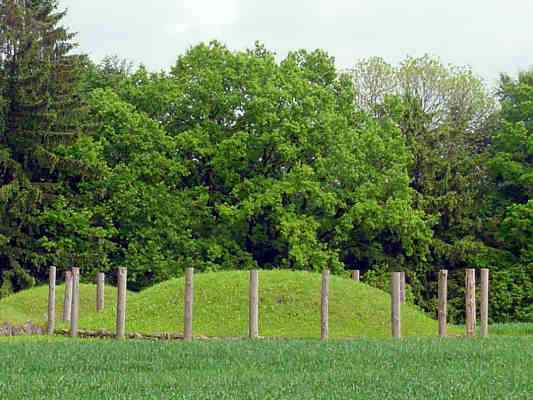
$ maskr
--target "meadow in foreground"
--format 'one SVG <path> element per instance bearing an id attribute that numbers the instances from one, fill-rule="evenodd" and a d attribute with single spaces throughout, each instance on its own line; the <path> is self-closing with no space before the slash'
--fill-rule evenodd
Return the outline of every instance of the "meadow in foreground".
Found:
<path id="1" fill-rule="evenodd" d="M 533 337 L 499 337 L 487 339 L 434 338 L 389 340 L 329 341 L 241 341 L 145 342 L 83 341 L 63 339 L 29 338 L 0 339 L 0 391 L 3 399 L 145 399 L 365 399 L 373 400 L 402 399 L 530 399 L 533 392 Z"/>

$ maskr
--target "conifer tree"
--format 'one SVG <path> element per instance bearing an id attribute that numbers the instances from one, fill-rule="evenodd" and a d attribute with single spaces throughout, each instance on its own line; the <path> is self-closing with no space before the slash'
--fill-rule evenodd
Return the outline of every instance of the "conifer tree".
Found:
<path id="1" fill-rule="evenodd" d="M 76 44 L 73 40 L 75 35 L 60 24 L 66 11 L 59 11 L 57 0 L 0 0 L 0 282 L 1 286 L 0 297 L 13 289 L 20 289 L 31 285 L 34 278 L 39 276 L 45 260 L 38 250 L 36 239 L 40 228 L 36 217 L 46 204 L 52 200 L 63 185 L 61 181 L 61 169 L 67 167 L 66 162 L 53 153 L 55 144 L 72 142 L 75 137 L 75 109 L 79 103 L 76 94 L 80 56 L 70 55 Z"/>

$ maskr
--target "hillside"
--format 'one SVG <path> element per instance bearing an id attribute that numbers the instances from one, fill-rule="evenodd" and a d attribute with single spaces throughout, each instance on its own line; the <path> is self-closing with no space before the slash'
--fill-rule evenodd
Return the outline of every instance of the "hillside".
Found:
<path id="1" fill-rule="evenodd" d="M 320 315 L 320 295 L 321 275 L 316 273 L 284 271 L 260 271 L 260 336 L 302 337 L 319 337 Z M 194 275 L 194 334 L 209 336 L 246 336 L 248 327 L 248 273 L 240 271 L 199 274 Z M 390 337 L 390 296 L 382 291 L 348 279 L 332 276 L 330 286 L 330 337 Z M 183 278 L 163 282 L 128 299 L 127 330 L 144 333 L 181 332 L 183 327 Z M 411 336 L 437 335 L 437 323 L 413 306 L 407 305 L 403 307 L 403 334 Z M 115 311 L 111 308 L 100 314 L 92 313 L 81 319 L 80 326 L 92 329 L 114 329 Z"/>
<path id="2" fill-rule="evenodd" d="M 320 297 L 321 275 L 316 273 L 285 271 L 260 271 L 260 336 L 313 338 L 319 336 L 320 316 Z M 194 334 L 204 336 L 246 336 L 248 327 L 248 271 L 233 271 L 200 274 L 196 274 L 194 280 Z M 390 337 L 390 296 L 386 293 L 362 283 L 331 275 L 330 290 L 330 337 Z M 129 292 L 127 308 L 127 331 L 146 333 L 177 333 L 183 330 L 183 278 L 171 280 L 154 286 L 140 293 Z M 0 301 L 0 322 L 22 323 L 30 320 L 35 323 L 46 324 L 47 286 L 42 286 L 16 294 Z M 114 330 L 116 288 L 106 286 L 106 310 L 102 313 L 94 312 L 96 286 L 83 284 L 81 288 L 80 328 L 93 330 L 100 329 Z M 414 306 L 405 304 L 402 309 L 402 330 L 404 336 L 421 336 L 436 335 L 437 323 Z M 59 320 L 62 314 L 63 285 L 57 287 L 57 315 Z M 62 326 L 58 320 L 58 327 Z"/>
<path id="3" fill-rule="evenodd" d="M 45 325 L 47 320 L 48 286 L 40 286 L 17 293 L 0 300 L 0 323 L 5 322 L 9 322 L 13 324 L 22 324 L 29 321 L 39 325 Z M 96 285 L 88 284 L 80 284 L 80 315 L 86 315 L 95 312 L 96 296 Z M 56 289 L 56 315 L 59 327 L 61 324 L 61 319 L 63 311 L 64 285 L 58 285 Z M 105 291 L 105 300 L 107 307 L 116 301 L 116 288 L 110 286 L 106 286 Z M 134 296 L 134 294 L 130 294 L 130 298 Z"/>

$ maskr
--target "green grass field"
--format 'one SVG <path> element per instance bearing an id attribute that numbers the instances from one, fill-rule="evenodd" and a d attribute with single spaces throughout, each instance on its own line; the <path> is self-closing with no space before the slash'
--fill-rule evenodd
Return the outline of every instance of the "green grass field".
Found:
<path id="1" fill-rule="evenodd" d="M 533 335 L 533 324 L 498 324 L 490 327 L 490 339 L 436 338 L 437 323 L 411 304 L 402 307 L 403 336 L 414 336 L 400 340 L 384 339 L 390 335 L 390 298 L 387 293 L 348 279 L 332 276 L 330 287 L 330 337 L 355 339 L 324 342 L 309 339 L 319 337 L 320 275 L 302 272 L 260 272 L 260 334 L 266 336 L 308 339 L 274 340 L 213 340 L 188 343 L 177 341 L 150 341 L 74 340 L 65 338 L 37 337 L 0 338 L 0 399 L 7 399 L 362 399 L 512 399 L 531 399 L 533 392 Z M 247 272 L 225 272 L 195 275 L 194 334 L 202 336 L 243 336 L 247 335 L 248 277 Z M 182 331 L 183 279 L 174 279 L 138 293 L 128 294 L 128 331 L 148 333 Z M 0 300 L 0 321 L 46 323 L 47 287 L 39 287 Z M 116 290 L 106 287 L 106 312 L 95 313 L 95 285 L 81 285 L 81 329 L 114 329 Z M 58 286 L 57 316 L 62 314 L 63 286 Z M 450 326 L 451 335 L 464 333 L 464 327 Z"/>
<path id="2" fill-rule="evenodd" d="M 320 295 L 321 275 L 316 273 L 283 271 L 261 271 L 260 276 L 260 335 L 265 336 L 304 338 L 315 338 L 319 336 L 320 318 Z M 202 336 L 246 336 L 248 327 L 248 273 L 244 271 L 195 274 L 194 334 Z M 334 338 L 351 337 L 363 337 L 384 338 L 390 336 L 390 295 L 362 283 L 357 283 L 349 279 L 332 276 L 330 286 L 330 336 Z M 174 279 L 152 287 L 138 294 L 129 293 L 127 311 L 127 330 L 131 332 L 150 333 L 180 333 L 183 327 L 183 279 Z M 45 324 L 46 318 L 47 287 L 40 287 L 8 297 L 0 302 L 0 320 L 31 321 Z M 81 294 L 82 304 L 80 327 L 92 330 L 101 329 L 114 330 L 115 318 L 115 289 L 107 288 L 107 308 L 102 314 L 94 311 L 95 287 L 91 285 L 83 285 Z M 413 305 L 405 305 L 402 309 L 403 336 L 430 336 L 437 334 L 437 323 Z M 59 317 L 63 296 L 63 288 L 59 286 L 57 296 Z M 462 333 L 462 329 L 451 327 L 451 333 Z"/>
<path id="3" fill-rule="evenodd" d="M 366 399 L 370 400 L 405 399 L 413 400 L 478 399 L 531 399 L 533 392 L 533 337 L 499 337 L 484 340 L 457 338 L 441 340 L 437 338 L 420 338 L 376 340 L 336 341 L 329 342 L 292 340 L 234 341 L 157 342 L 141 341 L 116 342 L 105 340 L 81 341 L 65 339 L 27 338 L 0 339 L 0 391 L 2 399 L 77 399 L 217 399 Z"/>
<path id="4" fill-rule="evenodd" d="M 533 323 L 508 323 L 506 324 L 492 324 L 489 328 L 490 335 L 501 336 L 533 336 Z"/>

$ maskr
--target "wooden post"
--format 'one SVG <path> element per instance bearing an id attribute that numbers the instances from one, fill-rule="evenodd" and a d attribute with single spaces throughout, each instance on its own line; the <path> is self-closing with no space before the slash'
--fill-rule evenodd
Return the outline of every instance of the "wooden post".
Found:
<path id="1" fill-rule="evenodd" d="M 105 279 L 105 274 L 103 273 L 97 273 L 97 285 L 96 304 L 96 308 L 97 312 L 100 312 L 104 310 L 104 301 Z"/>
<path id="2" fill-rule="evenodd" d="M 447 336 L 447 285 L 448 271 L 446 270 L 439 271 L 438 286 L 438 310 L 439 336 L 443 337 Z"/>
<path id="3" fill-rule="evenodd" d="M 187 268 L 185 275 L 185 283 L 184 306 L 184 341 L 192 341 L 193 337 L 192 335 L 193 313 L 193 280 L 194 268 Z"/>
<path id="4" fill-rule="evenodd" d="M 56 292 L 56 266 L 51 266 L 49 270 L 49 284 L 48 307 L 48 318 L 47 331 L 48 335 L 53 335 L 55 330 L 55 314 Z"/>
<path id="5" fill-rule="evenodd" d="M 329 283 L 330 273 L 329 269 L 323 271 L 322 275 L 321 298 L 321 340 L 327 340 L 329 336 Z"/>
<path id="6" fill-rule="evenodd" d="M 353 270 L 352 273 L 352 278 L 354 281 L 359 282 L 360 280 L 360 270 Z"/>
<path id="7" fill-rule="evenodd" d="M 117 298 L 116 333 L 116 339 L 121 340 L 125 338 L 126 312 L 127 288 L 127 268 L 119 267 L 117 271 Z"/>
<path id="8" fill-rule="evenodd" d="M 63 307 L 63 314 L 62 319 L 66 322 L 70 322 L 71 318 L 72 295 L 73 291 L 73 277 L 71 271 L 66 271 L 65 274 L 64 300 Z"/>
<path id="9" fill-rule="evenodd" d="M 400 297 L 400 292 L 401 272 L 392 272 L 391 277 L 391 314 L 392 336 L 395 338 L 401 338 L 401 325 L 400 304 L 401 306 Z"/>
<path id="10" fill-rule="evenodd" d="M 481 285 L 480 302 L 481 300 L 480 309 L 480 315 L 481 319 L 480 324 L 480 337 L 488 337 L 488 317 L 489 295 L 489 269 L 481 269 Z"/>
<path id="11" fill-rule="evenodd" d="M 259 279 L 257 270 L 251 270 L 250 273 L 249 298 L 249 335 L 250 339 L 255 339 L 259 337 L 259 330 L 258 326 L 259 322 L 258 316 L 259 297 L 258 293 Z"/>
<path id="12" fill-rule="evenodd" d="M 76 268 L 72 268 L 72 278 L 73 282 L 72 287 L 72 297 L 71 312 L 70 337 L 77 337 L 78 333 L 79 310 L 80 290 L 80 269 L 75 267 Z"/>
<path id="13" fill-rule="evenodd" d="M 400 272 L 400 304 L 404 304 L 405 303 L 406 295 L 405 291 L 406 281 L 406 276 L 404 271 Z"/>
<path id="14" fill-rule="evenodd" d="M 465 320 L 466 336 L 475 336 L 476 316 L 476 307 L 475 284 L 475 269 L 466 269 L 465 272 Z"/>

